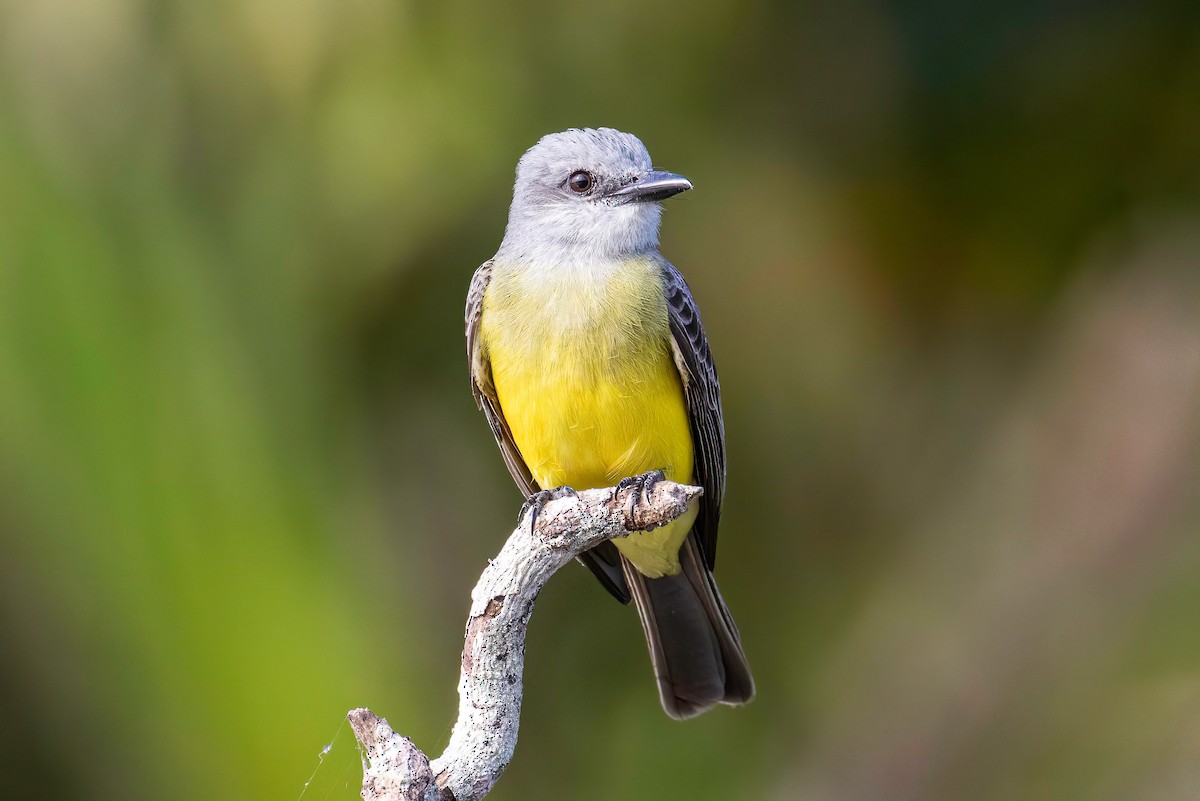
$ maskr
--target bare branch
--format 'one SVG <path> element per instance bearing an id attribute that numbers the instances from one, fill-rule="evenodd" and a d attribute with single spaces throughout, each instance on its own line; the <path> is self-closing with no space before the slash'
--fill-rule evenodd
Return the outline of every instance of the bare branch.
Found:
<path id="1" fill-rule="evenodd" d="M 660 526 L 682 515 L 703 492 L 697 487 L 652 480 L 619 488 L 556 492 L 537 515 L 525 513 L 502 550 L 484 571 L 472 593 L 472 606 L 466 629 L 459 686 L 459 716 L 444 754 L 432 762 L 410 740 L 395 733 L 384 720 L 365 709 L 352 710 L 348 716 L 358 741 L 365 747 L 363 797 L 369 801 L 475 801 L 486 796 L 510 761 L 517 742 L 526 630 L 536 596 L 555 572 L 584 551 L 604 541 Z"/>

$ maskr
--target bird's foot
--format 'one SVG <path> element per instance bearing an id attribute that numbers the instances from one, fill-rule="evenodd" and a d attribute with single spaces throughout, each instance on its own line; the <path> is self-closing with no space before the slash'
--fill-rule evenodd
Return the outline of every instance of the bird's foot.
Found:
<path id="1" fill-rule="evenodd" d="M 566 497 L 578 497 L 577 491 L 568 486 L 560 486 L 554 488 L 541 490 L 528 496 L 518 515 L 518 522 L 524 518 L 526 514 L 530 512 L 529 530 L 533 531 L 538 516 L 546 504 L 552 501 Z"/>
<path id="2" fill-rule="evenodd" d="M 660 469 L 651 471 L 635 476 L 627 477 L 620 480 L 616 487 L 617 494 L 628 491 L 629 499 L 628 516 L 635 524 L 638 530 L 650 530 L 656 527 L 652 524 L 644 526 L 638 525 L 638 520 L 635 513 L 638 502 L 648 500 L 648 495 L 655 485 L 662 481 L 666 480 L 665 472 Z"/>

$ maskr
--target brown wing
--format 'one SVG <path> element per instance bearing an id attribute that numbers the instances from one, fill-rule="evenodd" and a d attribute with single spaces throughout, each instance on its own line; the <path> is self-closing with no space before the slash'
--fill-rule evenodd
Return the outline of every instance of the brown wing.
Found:
<path id="1" fill-rule="evenodd" d="M 712 357 L 695 302 L 683 277 L 675 267 L 663 260 L 664 286 L 675 358 L 684 384 L 685 396 L 694 449 L 694 478 L 705 490 L 693 531 L 697 539 L 705 565 L 712 571 L 715 562 L 718 528 L 725 487 L 726 463 L 725 442 L 719 383 Z"/>
<path id="2" fill-rule="evenodd" d="M 477 405 L 485 414 L 510 474 L 520 490 L 527 496 L 542 489 L 533 478 L 515 442 L 500 405 L 493 382 L 490 362 L 481 342 L 479 330 L 484 298 L 492 273 L 492 262 L 488 261 L 479 267 L 473 276 L 467 297 L 465 314 L 467 355 L 469 364 L 473 394 Z M 607 590 L 622 603 L 629 603 L 631 597 L 622 572 L 619 552 L 611 542 L 606 542 L 580 555 L 579 560 L 593 572 Z"/>

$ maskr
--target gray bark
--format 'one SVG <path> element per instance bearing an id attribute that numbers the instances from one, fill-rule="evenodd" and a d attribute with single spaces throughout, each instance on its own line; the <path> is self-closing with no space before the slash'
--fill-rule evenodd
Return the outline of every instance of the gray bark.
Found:
<path id="1" fill-rule="evenodd" d="M 362 796 L 368 801 L 474 801 L 487 795 L 510 761 L 517 743 L 526 630 L 536 597 L 552 575 L 580 553 L 604 541 L 660 526 L 677 518 L 703 493 L 701 488 L 663 481 L 624 487 L 557 493 L 536 516 L 527 511 L 499 554 L 484 571 L 472 593 L 472 606 L 466 629 L 459 684 L 459 716 L 444 754 L 432 761 L 409 739 L 395 733 L 386 722 L 367 709 L 352 710 L 348 716 L 356 737 L 365 750 Z"/>

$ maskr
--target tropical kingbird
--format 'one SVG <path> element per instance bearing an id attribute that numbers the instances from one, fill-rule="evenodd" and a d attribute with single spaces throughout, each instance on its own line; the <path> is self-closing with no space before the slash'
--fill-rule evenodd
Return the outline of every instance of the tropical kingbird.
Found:
<path id="1" fill-rule="evenodd" d="M 605 128 L 566 131 L 545 136 L 519 160 L 507 228 L 498 252 L 474 273 L 466 305 L 467 349 L 475 399 L 487 417 L 513 480 L 535 505 L 552 487 L 593 488 L 611 486 L 656 469 L 673 481 L 701 485 L 706 491 L 691 510 L 669 525 L 602 544 L 580 558 L 618 600 L 635 602 L 649 647 L 663 707 L 672 718 L 690 718 L 718 703 L 743 704 L 752 698 L 755 688 L 737 629 L 712 577 L 725 477 L 724 431 L 718 380 L 697 307 L 681 274 L 657 252 L 662 200 L 693 187 L 682 175 L 654 170 L 646 147 L 632 134 Z"/>

